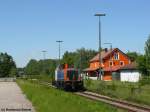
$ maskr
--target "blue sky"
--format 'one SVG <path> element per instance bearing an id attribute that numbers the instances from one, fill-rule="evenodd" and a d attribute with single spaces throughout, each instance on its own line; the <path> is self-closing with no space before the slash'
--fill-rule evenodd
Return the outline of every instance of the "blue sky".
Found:
<path id="1" fill-rule="evenodd" d="M 129 50 L 134 51 L 141 53 L 145 52 L 144 51 L 144 45 L 150 33 L 150 6 L 150 0 L 1 0 L 0 3 L 0 52 L 7 52 L 12 55 L 16 62 L 17 66 L 21 67 L 25 66 L 28 61 L 32 58 L 39 59 L 43 59 L 42 50 L 47 50 L 46 58 L 58 58 L 58 44 L 54 41 L 59 40 L 63 40 L 64 42 L 62 45 L 62 54 L 67 50 L 69 51 L 73 51 L 78 48 L 84 47 L 90 49 L 98 50 L 98 18 L 92 15 L 98 12 L 106 13 L 106 16 L 101 19 L 102 23 L 102 43 L 109 42 L 113 42 L 113 47 L 117 47 L 125 52 Z M 107 45 L 103 45 L 103 47 L 110 47 Z"/>

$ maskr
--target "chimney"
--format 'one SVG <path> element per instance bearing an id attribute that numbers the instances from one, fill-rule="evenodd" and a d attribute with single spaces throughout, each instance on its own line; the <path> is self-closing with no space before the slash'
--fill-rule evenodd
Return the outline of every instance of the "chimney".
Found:
<path id="1" fill-rule="evenodd" d="M 107 48 L 103 49 L 106 51 L 104 52 L 108 52 L 108 49 Z"/>

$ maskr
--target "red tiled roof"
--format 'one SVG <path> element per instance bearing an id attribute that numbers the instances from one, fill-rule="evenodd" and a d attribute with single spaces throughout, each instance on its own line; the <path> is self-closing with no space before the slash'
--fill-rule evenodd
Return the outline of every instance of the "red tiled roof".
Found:
<path id="1" fill-rule="evenodd" d="M 133 69 L 137 69 L 137 63 L 136 62 L 132 62 L 132 63 L 121 67 L 120 70 L 128 70 L 131 69 L 129 70 Z"/>
<path id="2" fill-rule="evenodd" d="M 106 72 L 108 72 L 112 71 L 113 72 L 121 70 L 128 70 L 137 69 L 137 65 L 134 61 L 133 63 L 126 65 L 122 66 L 118 65 L 119 66 L 106 67 L 102 69 Z M 88 72 L 89 71 L 94 71 L 100 68 L 98 67 L 96 68 L 87 68 L 82 71 Z"/>
<path id="3" fill-rule="evenodd" d="M 101 51 L 101 58 L 104 59 L 106 57 L 112 52 L 116 49 L 118 48 L 115 48 L 111 50 L 110 48 L 107 52 L 105 50 Z M 90 60 L 90 62 L 94 61 L 98 61 L 99 59 L 99 52 L 95 57 Z"/>
<path id="4" fill-rule="evenodd" d="M 134 61 L 133 63 L 126 65 L 122 66 L 118 65 L 120 66 L 115 66 L 109 67 L 102 69 L 105 71 L 112 71 L 125 70 L 132 70 L 137 69 L 137 65 Z"/>
<path id="5" fill-rule="evenodd" d="M 101 51 L 101 58 L 104 59 L 108 56 L 113 52 L 117 50 L 119 51 L 129 58 L 127 55 L 117 48 L 115 48 L 111 50 L 110 48 L 107 52 L 105 50 Z M 99 52 L 95 57 L 90 60 L 90 62 L 97 61 L 99 60 Z"/>

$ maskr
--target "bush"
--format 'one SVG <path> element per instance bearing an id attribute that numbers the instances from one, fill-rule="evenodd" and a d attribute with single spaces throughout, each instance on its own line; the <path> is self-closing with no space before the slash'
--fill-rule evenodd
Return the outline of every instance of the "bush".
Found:
<path id="1" fill-rule="evenodd" d="M 111 83 L 113 84 L 107 85 L 107 89 L 114 91 L 116 90 L 116 86 L 114 82 Z"/>
<path id="2" fill-rule="evenodd" d="M 144 77 L 138 82 L 142 85 L 140 86 L 148 85 L 146 84 L 150 85 L 150 77 Z"/>
<path id="3" fill-rule="evenodd" d="M 98 82 L 97 91 L 100 93 L 105 94 L 105 91 L 107 87 L 105 82 L 104 81 L 100 81 Z"/>
<path id="4" fill-rule="evenodd" d="M 90 87 L 92 83 L 92 80 L 90 79 L 86 79 L 85 81 L 85 85 L 86 87 Z"/>

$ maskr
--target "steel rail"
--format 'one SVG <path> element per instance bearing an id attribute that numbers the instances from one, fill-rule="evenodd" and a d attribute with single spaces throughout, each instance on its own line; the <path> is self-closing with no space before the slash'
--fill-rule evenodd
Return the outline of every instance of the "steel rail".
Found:
<path id="1" fill-rule="evenodd" d="M 85 97 L 92 100 L 101 101 L 116 107 L 127 110 L 131 112 L 150 112 L 150 107 L 144 106 L 138 105 L 140 104 L 131 103 L 126 101 L 114 99 L 109 97 L 105 96 L 90 92 L 77 92 L 74 94 Z"/>

